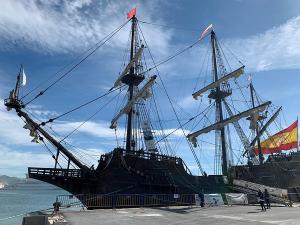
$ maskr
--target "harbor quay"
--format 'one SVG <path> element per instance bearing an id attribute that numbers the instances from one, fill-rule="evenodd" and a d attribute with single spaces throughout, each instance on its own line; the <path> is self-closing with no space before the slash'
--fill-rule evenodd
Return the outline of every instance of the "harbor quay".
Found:
<path id="1" fill-rule="evenodd" d="M 63 212 L 63 217 L 67 222 L 63 224 L 76 225 L 101 225 L 99 224 L 112 225 L 123 224 L 132 225 L 145 224 L 152 225 L 189 224 L 225 225 L 246 225 L 250 224 L 261 225 L 273 224 L 284 225 L 300 225 L 300 207 L 291 207 L 275 206 L 265 212 L 260 210 L 259 205 L 253 205 L 239 206 L 235 205 L 233 206 L 199 207 L 191 206 L 176 206 L 168 207 L 146 208 L 107 209 L 103 209 L 83 211 L 73 211 Z"/>
<path id="2" fill-rule="evenodd" d="M 217 225 L 228 224 L 299 224 L 300 218 L 300 211 L 299 204 L 291 201 L 283 200 L 286 198 L 272 197 L 271 209 L 262 210 L 261 206 L 257 204 L 256 194 L 230 193 L 216 194 L 204 194 L 184 195 L 180 194 L 168 195 L 131 195 L 127 194 L 82 196 L 64 195 L 57 196 L 54 205 L 54 211 L 49 214 L 45 214 L 31 215 L 23 218 L 23 225 L 69 225 L 130 224 L 140 224 L 144 223 L 149 224 L 215 224 Z M 277 199 L 277 203 L 273 202 Z"/>

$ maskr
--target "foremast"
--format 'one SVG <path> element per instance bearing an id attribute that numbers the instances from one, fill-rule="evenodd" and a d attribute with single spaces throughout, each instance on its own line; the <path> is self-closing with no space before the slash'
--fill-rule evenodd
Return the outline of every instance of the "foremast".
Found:
<path id="1" fill-rule="evenodd" d="M 21 77 L 20 73 L 18 74 L 15 89 L 12 90 L 8 99 L 5 99 L 5 105 L 7 108 L 7 110 L 15 109 L 16 112 L 19 117 L 23 118 L 26 124 L 23 128 L 30 130 L 30 136 L 33 137 L 33 142 L 44 142 L 45 137 L 52 145 L 56 147 L 57 151 L 56 156 L 53 156 L 55 163 L 55 168 L 57 168 L 58 162 L 58 157 L 62 152 L 67 159 L 67 169 L 69 169 L 71 164 L 72 163 L 84 172 L 84 173 L 89 171 L 89 168 L 83 164 L 68 150 L 58 141 L 53 137 L 44 129 L 43 129 L 41 125 L 36 122 L 23 110 L 25 107 L 21 99 L 20 101 L 18 93 L 20 88 Z"/>

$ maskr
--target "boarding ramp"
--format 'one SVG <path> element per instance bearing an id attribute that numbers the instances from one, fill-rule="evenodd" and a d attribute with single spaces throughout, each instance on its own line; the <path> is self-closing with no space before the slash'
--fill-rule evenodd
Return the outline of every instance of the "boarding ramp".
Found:
<path id="1" fill-rule="evenodd" d="M 256 183 L 250 182 L 247 181 L 234 179 L 233 182 L 232 189 L 235 191 L 247 194 L 248 196 L 249 203 L 257 203 L 257 199 L 256 197 L 258 190 L 265 191 L 263 190 L 267 189 L 270 195 L 270 201 L 275 203 L 282 204 L 287 206 L 291 206 L 291 202 L 288 197 L 288 191 L 285 189 L 276 188 Z"/>

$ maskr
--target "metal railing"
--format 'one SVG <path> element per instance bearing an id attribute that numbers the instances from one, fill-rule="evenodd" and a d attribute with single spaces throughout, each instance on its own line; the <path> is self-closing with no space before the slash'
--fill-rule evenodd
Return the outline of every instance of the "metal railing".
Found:
<path id="1" fill-rule="evenodd" d="M 35 168 L 31 167 L 29 168 L 28 169 L 28 174 L 31 175 L 37 175 L 48 176 L 65 177 L 77 177 L 77 178 L 81 177 L 81 170 L 79 169 L 63 169 L 45 168 Z"/>
<path id="2" fill-rule="evenodd" d="M 178 195 L 170 194 L 147 194 L 143 195 L 137 194 L 116 194 L 113 195 L 97 194 L 94 195 L 58 195 L 56 201 L 60 203 L 61 207 L 67 207 L 65 208 L 73 207 L 77 207 L 98 208 L 115 208 L 138 207 L 148 207 L 169 206 L 195 205 L 195 194 L 182 194 Z"/>

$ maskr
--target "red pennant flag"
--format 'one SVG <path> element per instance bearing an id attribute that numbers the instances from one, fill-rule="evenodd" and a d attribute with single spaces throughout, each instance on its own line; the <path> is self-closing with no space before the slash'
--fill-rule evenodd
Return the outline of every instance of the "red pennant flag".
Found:
<path id="1" fill-rule="evenodd" d="M 200 39 L 201 40 L 209 34 L 213 29 L 213 25 L 211 23 L 202 33 Z"/>
<path id="2" fill-rule="evenodd" d="M 127 15 L 127 19 L 130 19 L 136 15 L 136 8 L 134 8 L 128 12 Z"/>

